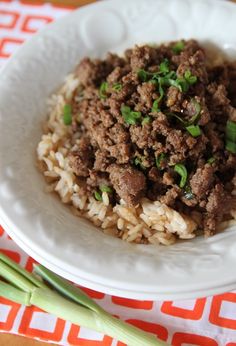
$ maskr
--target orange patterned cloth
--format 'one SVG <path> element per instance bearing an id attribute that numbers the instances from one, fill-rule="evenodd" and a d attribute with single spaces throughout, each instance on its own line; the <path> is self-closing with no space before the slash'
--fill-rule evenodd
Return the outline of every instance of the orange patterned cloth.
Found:
<path id="1" fill-rule="evenodd" d="M 227 293 L 212 297 L 183 301 L 139 301 L 111 296 L 83 288 L 89 295 L 108 311 L 126 321 L 154 334 L 159 338 L 175 346 L 197 345 L 202 346 L 236 346 L 236 292 Z M 99 346 L 125 346 L 122 343 L 88 329 L 71 324 L 34 307 L 25 307 L 0 297 L 0 331 L 24 335 L 34 338 L 50 341 L 60 345 Z M 0 68 L 11 54 L 28 38 L 40 28 L 57 18 L 68 13 L 70 9 L 48 4 L 39 1 L 31 5 L 27 1 L 0 0 Z M 12 241 L 4 230 L 0 226 L 0 251 L 9 256 L 14 260 L 24 266 L 27 270 L 31 271 L 34 260 L 28 256 Z"/>

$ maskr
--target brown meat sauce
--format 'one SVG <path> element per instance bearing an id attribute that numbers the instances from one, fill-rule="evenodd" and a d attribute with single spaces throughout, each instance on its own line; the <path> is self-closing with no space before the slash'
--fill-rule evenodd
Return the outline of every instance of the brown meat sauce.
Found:
<path id="1" fill-rule="evenodd" d="M 176 51 L 176 42 L 156 47 L 146 45 L 141 47 L 137 46 L 125 52 L 124 58 L 110 53 L 105 60 L 84 58 L 75 71 L 81 83 L 79 99 L 76 92 L 72 101 L 73 131 L 81 134 L 81 144 L 78 150 L 70 152 L 69 159 L 73 172 L 87 182 L 87 194 L 92 194 L 100 188 L 101 183 L 109 187 L 110 201 L 116 202 L 122 199 L 130 206 L 137 206 L 142 197 L 160 201 L 181 212 L 199 211 L 203 216 L 202 227 L 207 235 L 214 234 L 217 224 L 236 202 L 231 193 L 233 186 L 229 183 L 236 174 L 236 154 L 225 149 L 225 130 L 227 120 L 236 121 L 236 64 L 227 62 L 220 66 L 210 67 L 204 50 L 195 40 L 181 41 L 181 49 Z M 186 169 L 187 175 L 185 183 L 181 186 L 181 176 L 176 169 L 176 165 L 182 165 Z M 194 135 L 186 128 L 191 125 L 200 132 Z"/>

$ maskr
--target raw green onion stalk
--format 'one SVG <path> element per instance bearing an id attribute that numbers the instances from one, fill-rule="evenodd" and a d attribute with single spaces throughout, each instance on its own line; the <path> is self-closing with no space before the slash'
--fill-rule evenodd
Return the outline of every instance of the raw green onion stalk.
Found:
<path id="1" fill-rule="evenodd" d="M 35 266 L 35 271 L 37 276 L 28 272 L 17 264 L 4 255 L 0 253 L 0 275 L 5 281 L 0 280 L 0 295 L 15 302 L 28 306 L 34 305 L 58 317 L 76 324 L 92 329 L 110 336 L 119 340 L 131 346 L 138 346 L 142 345 L 149 346 L 160 346 L 168 344 L 159 340 L 153 335 L 143 331 L 112 316 L 105 311 L 91 299 L 81 290 L 60 277 L 54 274 L 40 265 Z"/>

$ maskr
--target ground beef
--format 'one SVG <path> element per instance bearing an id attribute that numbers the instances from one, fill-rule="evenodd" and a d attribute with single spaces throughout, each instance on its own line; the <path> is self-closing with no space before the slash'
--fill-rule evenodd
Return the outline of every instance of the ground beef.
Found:
<path id="1" fill-rule="evenodd" d="M 193 176 L 190 181 L 190 185 L 193 193 L 196 196 L 200 199 L 204 196 L 211 186 L 214 180 L 214 168 L 210 164 L 206 164 L 204 167 L 200 168 L 197 169 L 195 174 Z"/>
<path id="2" fill-rule="evenodd" d="M 133 206 L 137 205 L 141 197 L 144 196 L 146 189 L 146 179 L 144 174 L 138 170 L 130 166 L 123 166 L 113 165 L 109 168 L 110 176 L 110 180 L 117 194 L 129 204 Z"/>
<path id="3" fill-rule="evenodd" d="M 81 84 L 71 101 L 72 109 L 72 133 L 79 138 L 78 142 L 69 155 L 69 164 L 75 174 L 87 183 L 87 194 L 92 194 L 101 184 L 111 187 L 110 197 L 113 202 L 122 199 L 129 207 L 138 205 L 142 197 L 158 200 L 177 210 L 189 213 L 193 211 L 202 215 L 202 225 L 207 235 L 214 233 L 217 225 L 235 202 L 235 197 L 231 196 L 233 185 L 230 180 L 235 176 L 236 164 L 236 154 L 225 149 L 226 136 L 225 131 L 227 119 L 236 122 L 236 62 L 226 62 L 218 66 L 211 67 L 204 50 L 195 39 L 181 42 L 183 47 L 179 50 L 175 50 L 175 42 L 158 46 L 137 46 L 126 51 L 123 58 L 111 53 L 104 60 L 84 58 L 77 67 L 76 72 Z M 175 166 L 180 165 L 186 169 L 187 175 L 184 186 L 180 186 L 181 177 Z M 196 135 L 190 131 L 196 130 L 200 132 Z"/>
<path id="4" fill-rule="evenodd" d="M 92 148 L 88 139 L 89 138 L 82 138 L 80 142 L 79 148 L 75 151 L 71 151 L 69 155 L 69 164 L 75 174 L 80 177 L 86 177 L 89 175 L 89 171 L 93 166 L 94 159 L 93 152 Z"/>

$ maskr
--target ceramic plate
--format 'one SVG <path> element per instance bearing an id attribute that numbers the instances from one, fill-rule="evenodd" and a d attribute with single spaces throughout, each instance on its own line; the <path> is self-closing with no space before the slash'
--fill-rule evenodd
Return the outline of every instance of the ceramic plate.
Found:
<path id="1" fill-rule="evenodd" d="M 0 143 L 0 197 L 1 203 L 0 214 L 1 222 L 11 236 L 27 253 L 50 269 L 70 280 L 93 289 L 120 296 L 144 299 L 179 299 L 204 296 L 236 288 L 236 228 L 231 228 L 207 240 L 202 237 L 167 247 L 132 245 L 105 235 L 86 221 L 73 216 L 68 208 L 62 204 L 56 196 L 44 192 L 45 183 L 42 176 L 35 167 L 36 155 L 35 150 L 41 135 L 41 125 L 44 118 L 47 97 L 62 83 L 65 76 L 83 56 L 102 56 L 108 51 L 120 52 L 136 43 L 159 42 L 184 38 L 195 38 L 206 44 L 212 43 L 219 46 L 229 55 L 236 57 L 236 37 L 235 33 L 236 13 L 236 5 L 225 1 L 207 0 L 164 1 L 160 0 L 115 0 L 99 2 L 76 11 L 49 26 L 29 40 L 8 63 L 1 73 L 0 84 L 0 126 L 1 130 Z"/>

